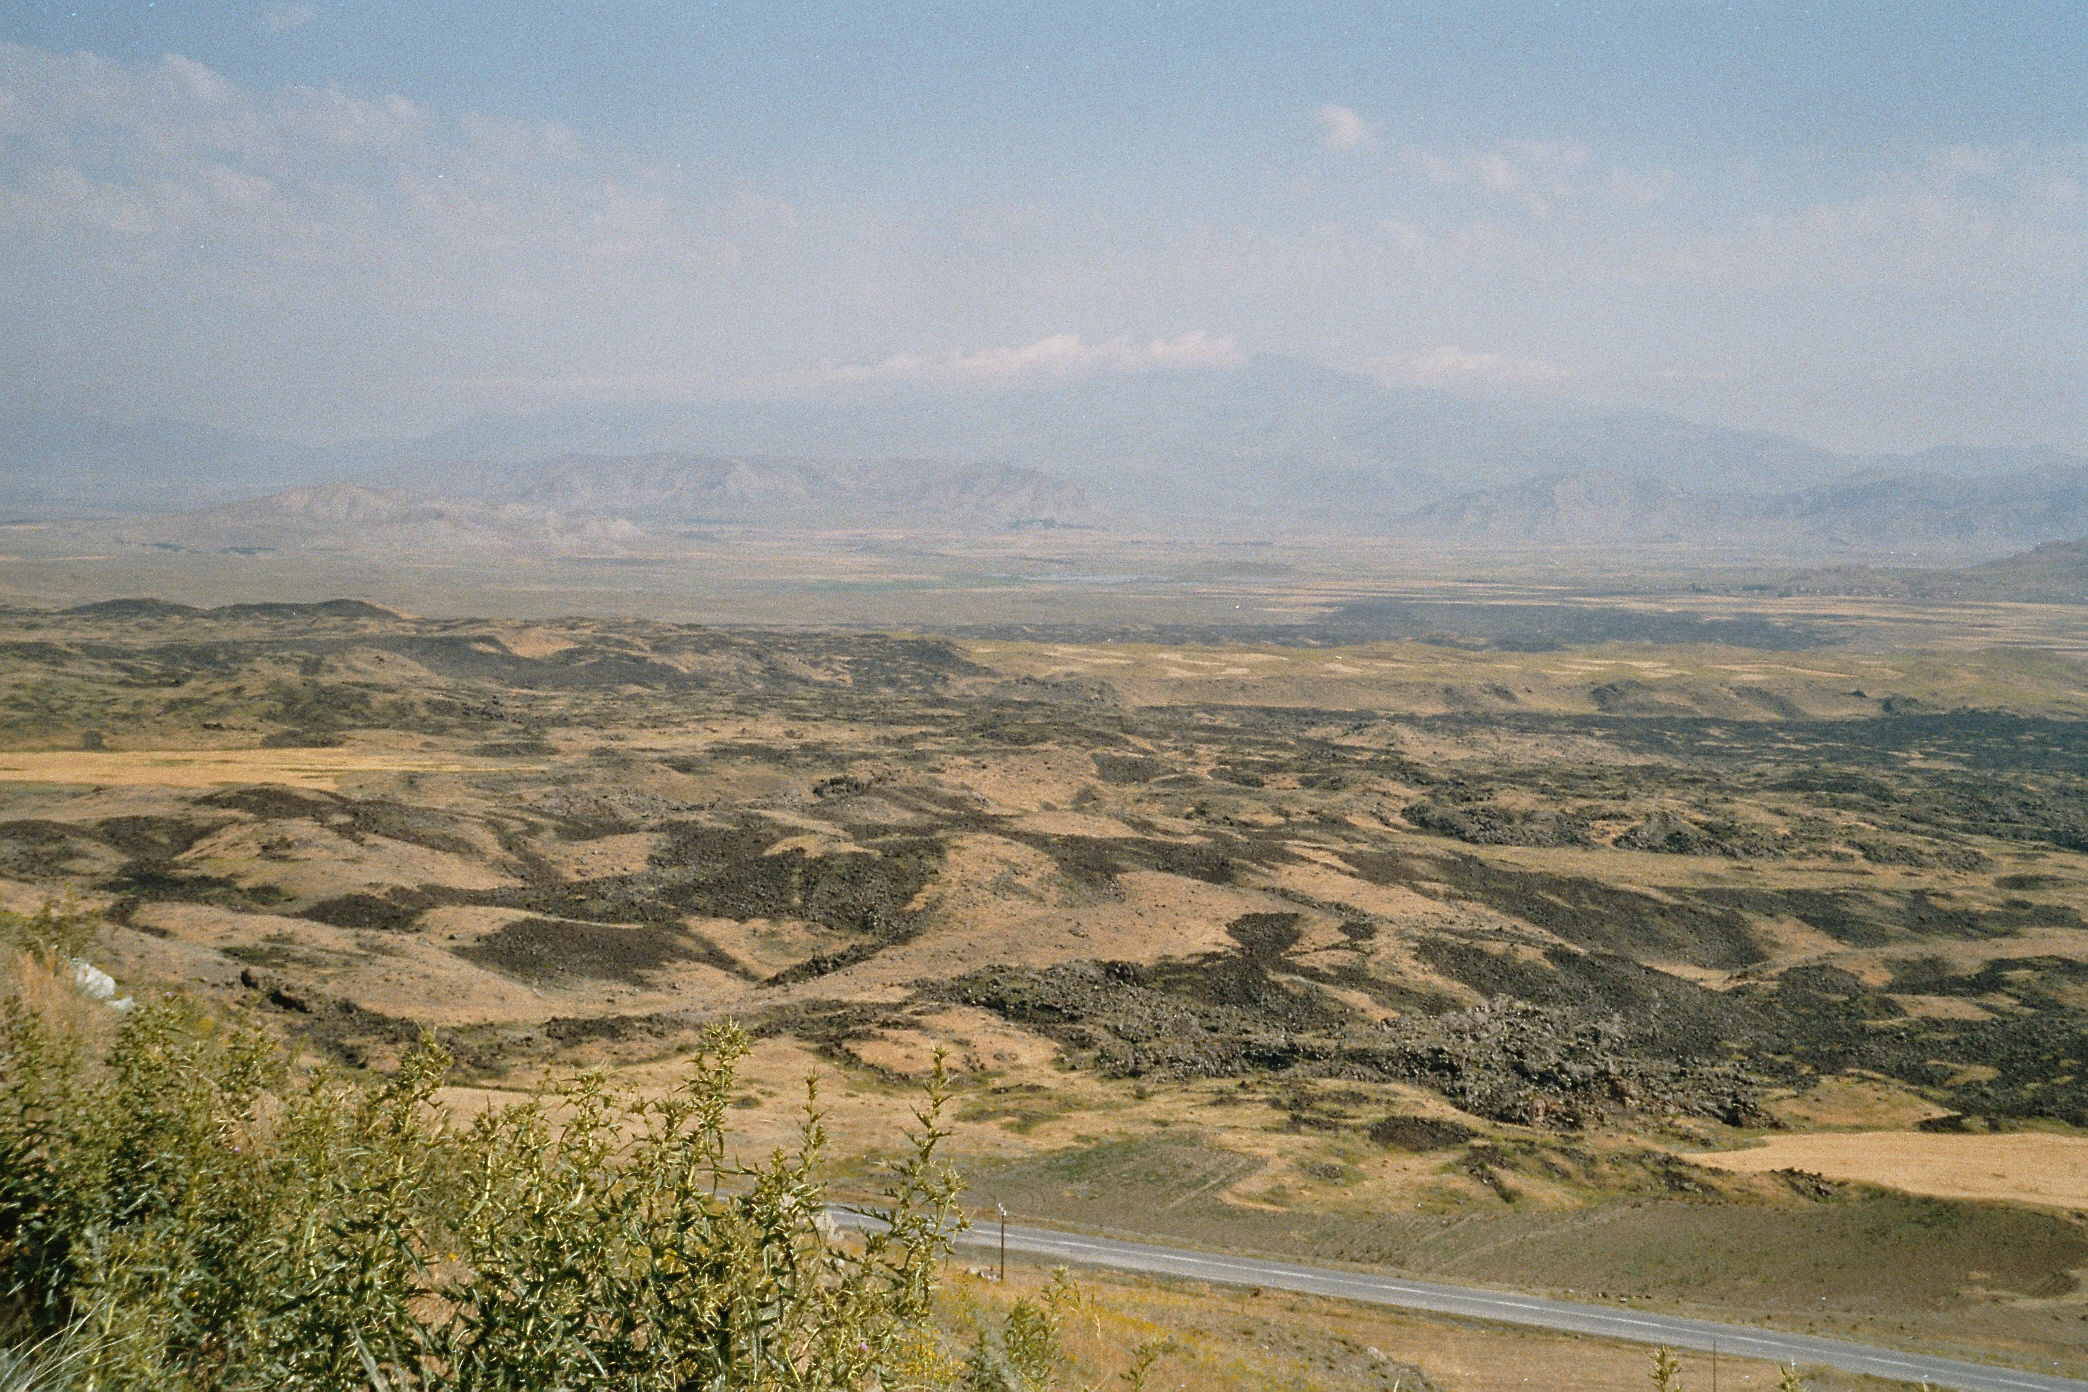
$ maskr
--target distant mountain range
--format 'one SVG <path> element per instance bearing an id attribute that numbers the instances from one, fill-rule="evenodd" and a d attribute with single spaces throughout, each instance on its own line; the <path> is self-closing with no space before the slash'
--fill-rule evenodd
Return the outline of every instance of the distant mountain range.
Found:
<path id="1" fill-rule="evenodd" d="M 935 526 L 959 530 L 1083 525 L 1094 512 L 1080 488 L 1032 469 L 894 463 L 876 466 L 661 455 L 618 457 L 568 455 L 524 464 L 466 464 L 393 471 L 364 483 L 316 484 L 171 516 L 133 517 L 119 526 L 118 537 L 136 544 L 209 551 L 324 550 L 372 553 L 432 553 L 510 549 L 589 555 L 646 555 L 682 550 L 708 527 L 775 527 L 858 528 Z"/>
<path id="2" fill-rule="evenodd" d="M 764 401 L 601 407 L 477 420 L 425 437 L 321 451 L 165 421 L 126 426 L 42 412 L 0 416 L 0 507 L 30 515 L 188 512 L 180 527 L 136 518 L 127 534 L 185 535 L 227 546 L 316 545 L 354 549 L 516 543 L 588 549 L 706 524 L 989 528 L 1048 523 L 1232 538 L 1320 530 L 1486 546 L 1660 543 L 1867 553 L 1915 548 L 1956 557 L 1989 556 L 2038 542 L 2088 535 L 2088 459 L 2049 450 L 1939 450 L 1899 457 L 1839 455 L 1784 436 L 1715 429 L 1657 413 L 1478 402 L 1265 356 L 1237 368 L 1105 376 L 995 394 L 894 395 L 857 401 Z"/>
<path id="3" fill-rule="evenodd" d="M 2070 465 L 1982 477 L 1953 477 L 1930 473 L 1855 473 L 1817 486 L 1772 494 L 1694 493 L 1653 478 L 1601 471 L 1533 478 L 1503 487 L 1472 491 L 1425 506 L 1403 519 L 1406 529 L 1425 534 L 1501 544 L 1691 542 L 1782 548 L 1994 554 L 2031 542 L 2088 536 L 2088 461 L 2073 460 Z"/>
<path id="4" fill-rule="evenodd" d="M 1539 474 L 1602 468 L 1653 476 L 1684 487 L 1731 487 L 1774 492 L 1859 465 L 1786 436 L 1717 430 L 1667 415 L 1479 402 L 1425 389 L 1389 387 L 1364 376 L 1264 355 L 1240 367 L 1104 376 L 992 394 L 899 395 L 858 401 L 790 401 L 570 409 L 532 416 L 488 418 L 360 456 L 369 460 L 528 459 L 561 452 L 624 454 L 671 451 L 812 458 L 910 458 L 1007 463 L 1053 471 L 1136 499 L 1192 479 L 1248 501 L 1345 478 L 1425 501 L 1471 483 L 1495 484 Z"/>
<path id="5" fill-rule="evenodd" d="M 91 415 L 49 411 L 0 412 L 0 508 L 38 513 L 175 510 L 252 495 L 327 476 L 342 466 L 335 452 L 162 419 L 123 424 Z"/>

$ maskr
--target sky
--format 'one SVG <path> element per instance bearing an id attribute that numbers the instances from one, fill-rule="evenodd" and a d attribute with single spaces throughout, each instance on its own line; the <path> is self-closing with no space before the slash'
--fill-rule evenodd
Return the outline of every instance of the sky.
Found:
<path id="1" fill-rule="evenodd" d="M 431 431 L 470 415 L 600 403 L 905 391 L 997 391 L 1090 374 L 1226 368 L 1268 352 L 1466 395 L 1648 408 L 1860 452 L 1962 445 L 2088 446 L 2088 9 L 2075 3 L 1309 3 L 547 3 L 543 0 L 325 0 L 262 4 L 8 0 L 0 4 L 0 408 L 83 410 L 123 419 L 161 415 L 312 443 Z"/>

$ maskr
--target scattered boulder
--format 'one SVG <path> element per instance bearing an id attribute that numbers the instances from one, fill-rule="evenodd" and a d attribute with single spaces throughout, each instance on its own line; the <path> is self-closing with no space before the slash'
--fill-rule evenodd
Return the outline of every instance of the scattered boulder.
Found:
<path id="1" fill-rule="evenodd" d="M 1109 682 L 1097 679 L 1065 676 L 1045 677 L 1026 676 L 997 683 L 990 694 L 1000 701 L 1083 707 L 1116 708 L 1125 704 L 1120 693 Z"/>
<path id="2" fill-rule="evenodd" d="M 1499 1121 L 1555 1129 L 1584 1129 L 1624 1115 L 1699 1116 L 1734 1125 L 1772 1125 L 1760 1102 L 1761 1080 L 1721 1058 L 1676 1056 L 1617 1017 L 1501 999 L 1464 1011 L 1367 1023 L 1305 1008 L 1288 985 L 1265 995 L 1191 993 L 1181 973 L 1124 963 L 1068 962 L 1047 968 L 997 967 L 915 986 L 922 996 L 985 1008 L 1055 1039 L 1079 1062 L 1111 1077 L 1218 1078 L 1262 1074 L 1416 1083 L 1433 1088 L 1461 1111 Z"/>
<path id="3" fill-rule="evenodd" d="M 1845 1191 L 1848 1186 L 1828 1179 L 1817 1173 L 1795 1168 L 1785 1168 L 1770 1172 L 1773 1177 L 1779 1179 L 1797 1196 L 1815 1202 L 1829 1202 Z"/>
<path id="4" fill-rule="evenodd" d="M 1615 844 L 1622 848 L 1669 854 L 1716 854 L 1720 849 L 1717 841 L 1701 828 L 1671 811 L 1661 810 L 1653 813 L 1616 839 Z"/>
<path id="5" fill-rule="evenodd" d="M 1454 803 L 1424 800 L 1407 805 L 1401 813 L 1405 820 L 1420 829 L 1437 832 L 1470 844 L 1545 847 L 1585 846 L 1592 843 L 1586 821 L 1547 808 L 1517 809 L 1492 802 Z"/>
<path id="6" fill-rule="evenodd" d="M 1373 1123 L 1366 1132 L 1370 1140 L 1382 1146 L 1419 1153 L 1448 1149 L 1464 1144 L 1480 1134 L 1472 1128 L 1448 1119 L 1395 1114 Z"/>
<path id="7" fill-rule="evenodd" d="M 1790 848 L 1787 839 L 1761 828 L 1732 824 L 1709 826 L 1699 825 L 1668 809 L 1654 811 L 1638 824 L 1617 837 L 1613 844 L 1619 848 L 1678 855 L 1713 855 L 1736 859 L 1783 854 Z"/>

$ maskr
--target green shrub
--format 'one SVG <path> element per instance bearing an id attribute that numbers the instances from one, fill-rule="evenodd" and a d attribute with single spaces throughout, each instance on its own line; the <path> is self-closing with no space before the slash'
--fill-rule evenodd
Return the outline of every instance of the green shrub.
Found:
<path id="1" fill-rule="evenodd" d="M 1059 1335 L 1065 1315 L 1078 1303 L 1078 1293 L 1063 1267 L 1058 1269 L 1038 1300 L 1018 1299 L 1002 1316 L 998 1329 L 981 1318 L 975 1325 L 973 1349 L 965 1367 L 965 1392 L 1046 1392 L 1056 1387 L 1066 1362 Z"/>
<path id="2" fill-rule="evenodd" d="M 517 1392 L 562 1388 L 741 1389 L 941 1386 L 947 1362 L 924 1342 L 935 1270 L 946 1250 L 956 1182 L 936 1159 L 945 1089 L 931 1085 L 909 1158 L 893 1168 L 889 1228 L 844 1242 L 831 1234 L 818 1169 L 825 1137 L 813 1095 L 798 1147 L 750 1166 L 728 1155 L 724 1120 L 746 1038 L 730 1025 L 708 1031 L 683 1089 L 664 1100 L 614 1095 L 597 1075 L 460 1127 L 435 1099 L 448 1059 L 427 1042 L 407 1055 L 396 1075 L 374 1088 L 323 1079 L 291 1091 L 283 1053 L 258 1032 L 224 1024 L 175 999 L 144 1004 L 122 1019 L 106 1049 L 54 1027 L 17 997 L 0 1003 L 0 1319 L 16 1352 L 41 1342 L 66 1354 L 26 1385 L 101 1389 L 344 1389 Z"/>
<path id="3" fill-rule="evenodd" d="M 0 947 L 16 953 L 28 953 L 48 967 L 54 967 L 82 953 L 100 926 L 99 919 L 67 906 L 46 902 L 34 916 L 0 909 Z"/>
<path id="4" fill-rule="evenodd" d="M 10 1347 L 0 1345 L 0 1392 L 65 1392 L 83 1382 L 92 1362 L 92 1347 L 79 1340 L 53 1339 L 33 1344 Z"/>

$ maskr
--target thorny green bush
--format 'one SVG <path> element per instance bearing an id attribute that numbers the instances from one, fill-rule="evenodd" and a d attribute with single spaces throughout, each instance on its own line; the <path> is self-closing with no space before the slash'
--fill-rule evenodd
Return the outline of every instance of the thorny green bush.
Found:
<path id="1" fill-rule="evenodd" d="M 47 902 L 33 916 L 0 910 L 0 949 L 27 954 L 49 969 L 82 953 L 101 925 L 97 918 L 60 904 Z"/>
<path id="2" fill-rule="evenodd" d="M 1649 1378 L 1656 1392 L 1683 1392 L 1680 1363 L 1668 1348 L 1661 1346 L 1654 1351 Z M 1809 1382 L 1799 1371 L 1796 1364 L 1781 1367 L 1776 1392 L 1808 1392 Z"/>
<path id="3" fill-rule="evenodd" d="M 708 1031 L 685 1086 L 665 1100 L 616 1096 L 597 1075 L 462 1126 L 434 1099 L 448 1060 L 425 1042 L 377 1087 L 326 1079 L 291 1088 L 282 1051 L 258 1032 L 222 1023 L 177 999 L 146 1003 L 124 1017 L 104 1050 L 57 1029 L 14 996 L 0 1006 L 0 1349 L 39 1386 L 91 1389 L 378 1389 L 382 1392 L 545 1392 L 549 1389 L 792 1389 L 944 1386 L 955 1366 L 925 1343 L 935 1276 L 953 1225 L 956 1179 L 937 1161 L 945 1088 L 933 1084 L 885 1196 L 890 1224 L 843 1241 L 826 1217 L 818 1166 L 826 1139 L 812 1095 L 797 1148 L 748 1165 L 728 1154 L 724 1120 L 746 1036 L 730 1025 Z"/>
<path id="4" fill-rule="evenodd" d="M 964 1369 L 966 1392 L 1046 1392 L 1055 1387 L 1066 1362 L 1059 1334 L 1065 1317 L 1080 1299 L 1064 1268 L 1058 1268 L 1037 1300 L 1019 1299 L 1002 1316 L 998 1330 L 986 1319 L 976 1321 L 973 1349 Z"/>
<path id="5" fill-rule="evenodd" d="M 65 1338 L 57 1338 L 19 1346 L 0 1346 L 0 1392 L 64 1392 L 77 1385 L 76 1377 L 87 1370 L 90 1359 L 85 1341 Z"/>
<path id="6" fill-rule="evenodd" d="M 950 1343 L 935 1327 L 933 1278 L 955 1232 L 957 1180 L 937 1159 L 948 1092 L 939 1071 L 915 1115 L 912 1153 L 891 1168 L 883 1224 L 844 1240 L 827 1216 L 819 1170 L 826 1137 L 810 1086 L 798 1146 L 749 1165 L 728 1154 L 725 1119 L 747 1037 L 730 1024 L 707 1031 L 680 1090 L 663 1100 L 616 1095 L 598 1074 L 461 1125 L 436 1098 L 449 1060 L 429 1041 L 408 1052 L 394 1076 L 370 1086 L 323 1076 L 293 1087 L 288 1057 L 267 1035 L 170 996 L 121 1014 L 48 1008 L 71 997 L 69 971 L 100 925 L 92 917 L 49 906 L 34 917 L 0 912 L 0 945 L 22 965 L 0 1007 L 0 1392 L 179 1392 L 366 1388 L 389 1392 L 548 1392 L 552 1389 L 877 1389 L 881 1392 L 1045 1392 L 1071 1371 L 1060 1328 L 1080 1297 L 1061 1270 L 1042 1294 L 995 1316 L 973 1309 L 969 1347 Z M 1119 1382 L 1138 1392 L 1165 1346 L 1142 1345 Z"/>

